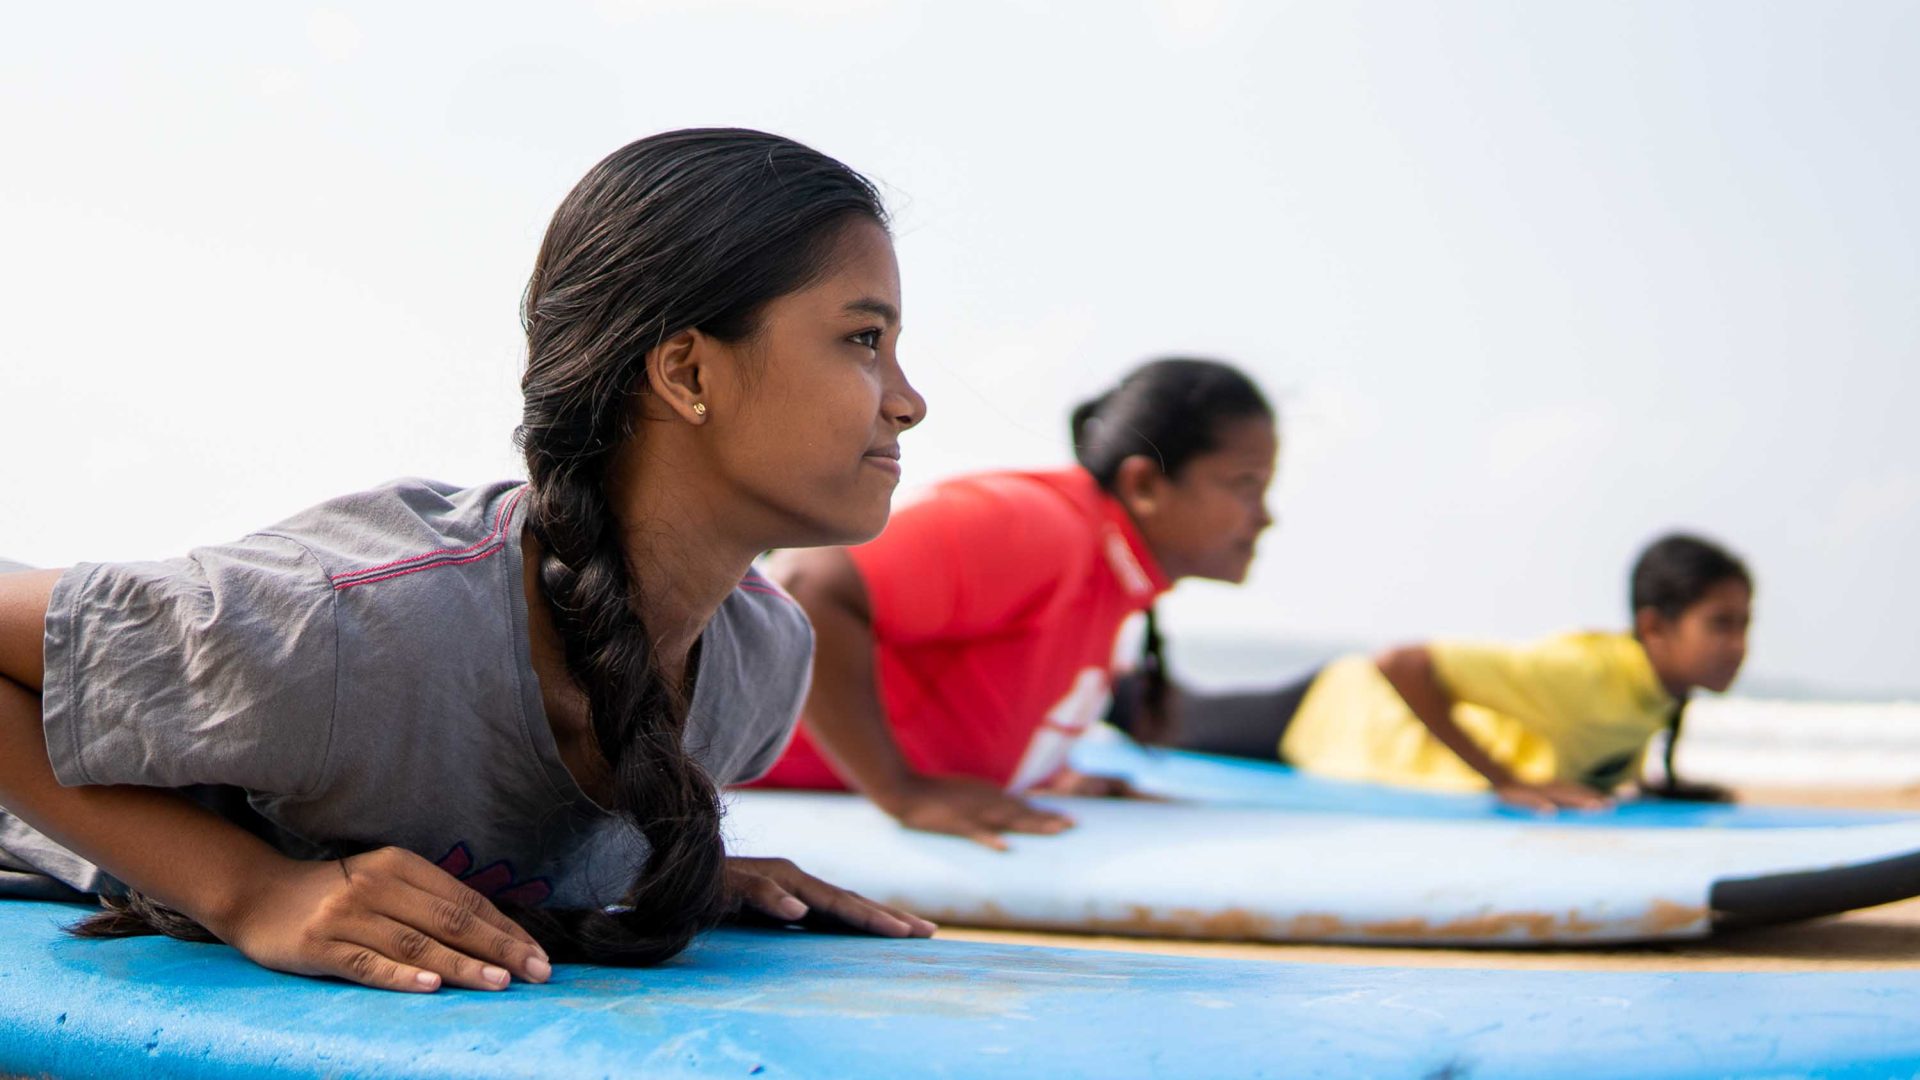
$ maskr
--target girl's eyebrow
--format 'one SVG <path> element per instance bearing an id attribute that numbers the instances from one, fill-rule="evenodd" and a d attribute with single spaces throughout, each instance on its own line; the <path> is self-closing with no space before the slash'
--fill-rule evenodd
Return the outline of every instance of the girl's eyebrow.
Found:
<path id="1" fill-rule="evenodd" d="M 849 313 L 868 314 L 882 319 L 890 325 L 897 324 L 900 320 L 899 311 L 894 305 L 876 298 L 863 298 L 847 302 L 843 307 L 843 311 Z"/>

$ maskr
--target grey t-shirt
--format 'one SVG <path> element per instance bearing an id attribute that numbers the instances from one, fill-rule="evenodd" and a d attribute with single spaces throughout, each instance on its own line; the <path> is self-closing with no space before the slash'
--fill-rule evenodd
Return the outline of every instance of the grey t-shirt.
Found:
<path id="1" fill-rule="evenodd" d="M 405 480 L 323 504 L 234 543 L 197 549 L 181 560 L 75 566 L 56 583 L 46 622 L 43 716 L 49 757 L 62 784 L 227 785 L 242 789 L 284 850 L 309 858 L 396 844 L 435 861 L 490 897 L 571 907 L 618 902 L 647 851 L 639 832 L 598 807 L 575 783 L 558 754 L 531 661 L 523 578 L 524 484 L 504 483 L 465 489 L 423 480 Z M 727 597 L 702 635 L 685 740 L 696 758 L 721 785 L 753 778 L 772 766 L 788 739 L 807 688 L 812 648 L 811 625 L 792 599 L 754 572 Z M 85 893 L 112 889 L 112 880 L 0 810 L 0 870 L 34 870 Z"/>

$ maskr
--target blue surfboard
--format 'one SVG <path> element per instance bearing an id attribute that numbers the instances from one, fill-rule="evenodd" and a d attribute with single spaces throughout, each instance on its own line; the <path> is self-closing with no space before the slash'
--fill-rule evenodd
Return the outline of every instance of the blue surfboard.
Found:
<path id="1" fill-rule="evenodd" d="M 1281 764 L 1141 746 L 1104 729 L 1078 740 L 1070 757 L 1075 768 L 1089 774 L 1123 777 L 1142 792 L 1165 798 L 1226 805 L 1257 806 L 1284 810 L 1429 820 L 1530 822 L 1564 828 L 1709 828 L 1738 829 L 1834 827 L 1914 820 L 1915 815 L 1809 808 L 1773 807 L 1652 800 L 1624 800 L 1605 810 L 1544 816 L 1505 805 L 1489 794 L 1441 793 L 1313 776 Z"/>
<path id="2" fill-rule="evenodd" d="M 1698 938 L 1723 928 L 1814 918 L 1920 895 L 1920 816 L 1647 801 L 1625 802 L 1604 811 L 1538 815 L 1505 807 L 1489 796 L 1432 793 L 1317 778 L 1274 764 L 1145 749 L 1116 737 L 1083 739 L 1072 760 L 1081 771 L 1126 777 L 1141 791 L 1175 801 L 1043 800 L 1077 818 L 1078 826 L 1056 837 L 1010 837 L 1011 852 L 997 854 L 956 838 L 906 831 L 857 796 L 753 790 L 735 793 L 727 824 L 739 854 L 784 854 L 826 878 L 888 902 L 958 925 L 1177 937 L 1409 945 L 1575 945 Z"/>
<path id="3" fill-rule="evenodd" d="M 713 933 L 668 967 L 644 971 L 562 965 L 549 985 L 407 996 L 266 971 L 225 947 L 162 940 L 82 941 L 59 932 L 84 909 L 47 903 L 0 901 L 0 1076 L 359 1077 L 979 1077 L 1012 1075 L 1131 1077 L 1584 1077 L 1879 1076 L 1920 1074 L 1920 972 L 1749 974 L 1449 970 L 1285 964 L 930 941 L 894 941 L 782 931 Z"/>

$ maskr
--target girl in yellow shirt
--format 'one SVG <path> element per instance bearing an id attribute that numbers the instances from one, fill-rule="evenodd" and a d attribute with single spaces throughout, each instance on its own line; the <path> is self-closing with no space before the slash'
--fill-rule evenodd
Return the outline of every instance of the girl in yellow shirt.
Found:
<path id="1" fill-rule="evenodd" d="M 1713 543 L 1693 536 L 1671 534 L 1652 543 L 1636 560 L 1629 589 L 1634 622 L 1631 633 L 1569 633 L 1521 646 L 1436 641 L 1390 649 L 1375 657 L 1345 656 L 1290 687 L 1264 694 L 1181 695 L 1178 724 L 1168 741 L 1182 748 L 1283 761 L 1307 771 L 1340 778 L 1456 791 L 1491 790 L 1511 804 L 1544 811 L 1600 807 L 1616 787 L 1638 776 L 1649 742 L 1661 730 L 1670 730 L 1666 784 L 1650 793 L 1669 797 L 1725 799 L 1725 793 L 1709 786 L 1683 784 L 1672 776 L 1672 750 L 1687 697 L 1697 688 L 1725 691 L 1744 661 L 1753 594 L 1752 577 L 1739 559 Z M 1128 695 L 1116 694 L 1115 721 L 1129 727 Z"/>

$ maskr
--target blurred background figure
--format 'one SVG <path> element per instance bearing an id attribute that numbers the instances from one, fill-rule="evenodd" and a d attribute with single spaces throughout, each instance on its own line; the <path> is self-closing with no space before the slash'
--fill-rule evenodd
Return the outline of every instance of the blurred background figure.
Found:
<path id="1" fill-rule="evenodd" d="M 1146 657 L 1127 698 L 1138 729 L 1154 734 L 1167 727 L 1170 693 L 1151 609 L 1157 599 L 1184 577 L 1239 584 L 1253 565 L 1256 541 L 1273 521 L 1264 503 L 1280 451 L 1272 408 L 1246 375 L 1221 362 L 1176 358 L 1149 362 L 1073 412 L 1071 428 L 1078 464 L 1064 469 L 979 474 L 942 483 L 896 513 L 877 540 L 855 547 L 784 551 L 768 568 L 808 612 L 816 630 L 815 672 L 800 731 L 762 786 L 859 790 L 905 824 L 1002 847 L 1001 831 L 1052 833 L 1071 824 L 1064 814 L 1030 805 L 1021 795 L 1036 788 L 1064 794 L 1120 795 L 1126 788 L 1114 779 L 1079 775 L 1067 767 L 1068 752 L 1107 707 L 1117 633 L 1131 615 L 1146 613 Z"/>
<path id="2" fill-rule="evenodd" d="M 1694 536 L 1670 535 L 1650 544 L 1636 559 L 1629 590 L 1630 632 L 1571 632 L 1520 647 L 1442 640 L 1395 648 L 1374 657 L 1349 656 L 1272 692 L 1231 695 L 1181 694 L 1173 723 L 1135 714 L 1136 693 L 1117 693 L 1112 723 L 1146 741 L 1164 741 L 1191 750 L 1273 760 L 1334 777 L 1445 790 L 1491 790 L 1510 804 L 1541 811 L 1601 808 L 1615 790 L 1642 777 L 1645 755 L 1657 735 L 1667 736 L 1662 782 L 1643 791 L 1663 797 L 1725 802 L 1731 794 L 1718 786 L 1680 781 L 1673 764 L 1684 710 L 1695 689 L 1725 693 L 1744 662 L 1754 586 L 1747 568 L 1723 548 Z"/>

